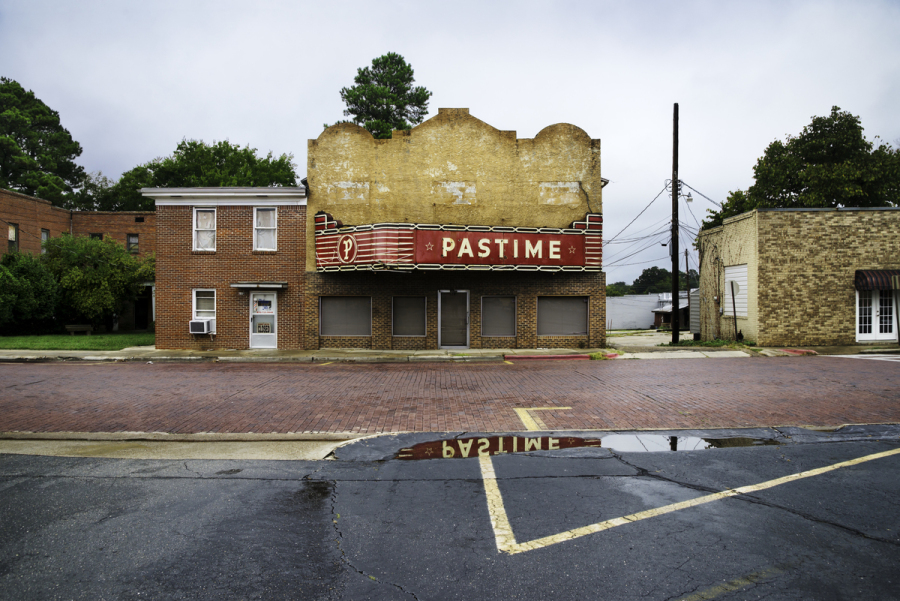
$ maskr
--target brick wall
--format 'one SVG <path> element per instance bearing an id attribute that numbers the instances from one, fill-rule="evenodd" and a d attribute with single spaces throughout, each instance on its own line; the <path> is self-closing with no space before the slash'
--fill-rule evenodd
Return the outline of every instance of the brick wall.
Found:
<path id="1" fill-rule="evenodd" d="M 735 340 L 735 317 L 719 313 L 730 297 L 725 289 L 725 267 L 747 264 L 747 316 L 737 315 L 737 330 L 742 332 L 746 340 L 758 341 L 759 336 L 758 279 L 757 213 L 753 211 L 725 220 L 724 225 L 705 232 L 700 236 L 701 279 L 700 290 L 701 336 L 702 340 L 724 339 Z"/>
<path id="2" fill-rule="evenodd" d="M 566 228 L 589 213 L 602 213 L 601 144 L 575 125 L 562 123 L 547 126 L 533 138 L 516 138 L 516 131 L 501 131 L 469 114 L 468 108 L 440 108 L 438 114 L 408 131 L 395 131 L 390 139 L 377 140 L 366 130 L 350 122 L 331 126 L 308 144 L 309 214 L 325 211 L 347 225 L 393 222 Z M 308 271 L 314 270 L 314 237 L 310 221 L 308 236 Z"/>
<path id="3" fill-rule="evenodd" d="M 253 251 L 253 206 L 218 206 L 216 252 L 192 251 L 192 206 L 158 206 L 157 211 L 156 346 L 163 349 L 244 349 L 249 347 L 250 313 L 250 292 L 233 288 L 231 284 L 241 281 L 286 281 L 288 288 L 277 292 L 277 336 L 279 349 L 296 349 L 304 347 L 302 326 L 305 249 L 306 206 L 277 206 L 277 252 Z M 192 318 L 192 293 L 193 289 L 216 289 L 216 336 L 190 335 L 188 323 Z"/>
<path id="4" fill-rule="evenodd" d="M 0 219 L 6 223 L 0 223 L 4 240 L 3 253 L 7 247 L 6 242 L 7 222 L 19 225 L 19 251 L 37 254 L 41 252 L 41 229 L 47 229 L 51 237 L 57 237 L 65 233 L 70 233 L 76 236 L 100 232 L 126 247 L 126 234 L 139 234 L 139 255 L 144 256 L 154 252 L 156 248 L 156 212 L 90 212 L 72 211 L 54 206 L 48 201 L 0 188 Z"/>
<path id="5" fill-rule="evenodd" d="M 88 235 L 94 233 L 104 234 L 104 238 L 111 238 L 123 246 L 127 246 L 127 234 L 137 234 L 139 238 L 139 256 L 145 256 L 156 252 L 156 215 L 155 211 L 143 212 L 92 212 L 72 211 L 72 235 Z"/>
<path id="6" fill-rule="evenodd" d="M 309 272 L 306 276 L 305 333 L 306 348 L 364 348 L 406 350 L 434 349 L 438 347 L 438 290 L 469 290 L 470 348 L 597 348 L 606 345 L 605 320 L 605 273 L 572 274 L 568 273 L 464 272 L 416 272 L 409 273 L 360 272 L 328 273 Z M 324 337 L 319 335 L 319 296 L 372 296 L 372 337 Z M 537 336 L 537 296 L 589 296 L 589 334 L 584 336 Z M 516 296 L 517 328 L 516 337 L 481 337 L 481 296 L 510 295 Z M 426 337 L 396 337 L 392 335 L 392 300 L 393 296 L 426 296 Z"/>
<path id="7" fill-rule="evenodd" d="M 760 343 L 768 346 L 856 344 L 856 292 L 854 284 L 855 270 L 900 269 L 900 210 L 859 210 L 849 209 L 836 211 L 759 211 L 759 269 Z"/>
<path id="8" fill-rule="evenodd" d="M 8 247 L 7 240 L 7 223 L 17 224 L 19 229 L 19 251 L 37 254 L 41 253 L 41 229 L 48 229 L 51 237 L 57 237 L 64 233 L 70 233 L 70 211 L 55 207 L 48 201 L 8 190 L 0 189 L 0 218 L 4 223 L 0 223 L 0 234 L 3 246 L 0 250 L 0 254 L 5 253 Z"/>

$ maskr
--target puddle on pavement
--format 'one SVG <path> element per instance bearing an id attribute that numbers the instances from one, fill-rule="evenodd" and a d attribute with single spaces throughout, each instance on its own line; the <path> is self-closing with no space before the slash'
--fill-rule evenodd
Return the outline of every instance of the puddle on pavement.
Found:
<path id="1" fill-rule="evenodd" d="M 645 434 L 635 435 L 627 434 L 610 434 L 597 439 L 588 439 L 576 437 L 558 437 L 541 436 L 535 437 L 512 436 L 454 439 L 426 442 L 402 449 L 394 457 L 403 460 L 438 459 L 453 459 L 539 451 L 550 451 L 573 448 L 590 447 L 602 447 L 621 452 L 664 452 L 702 450 L 718 448 L 747 447 L 780 444 L 773 440 L 746 438 L 707 438 Z"/>
<path id="2" fill-rule="evenodd" d="M 639 435 L 608 435 L 602 437 L 602 446 L 614 450 L 622 452 L 664 452 L 702 450 L 718 448 L 726 448 L 777 445 L 777 441 L 765 439 L 741 438 L 705 438 L 682 436 L 671 436 L 647 434 Z"/>

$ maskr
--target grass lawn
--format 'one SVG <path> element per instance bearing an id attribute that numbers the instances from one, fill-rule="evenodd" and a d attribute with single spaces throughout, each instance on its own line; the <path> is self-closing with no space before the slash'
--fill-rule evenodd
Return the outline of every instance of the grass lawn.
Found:
<path id="1" fill-rule="evenodd" d="M 121 333 L 93 334 L 89 336 L 84 334 L 37 335 L 33 336 L 0 336 L 0 349 L 33 350 L 120 350 L 127 347 L 155 345 L 155 334 L 143 332 L 137 333 L 123 332 Z"/>

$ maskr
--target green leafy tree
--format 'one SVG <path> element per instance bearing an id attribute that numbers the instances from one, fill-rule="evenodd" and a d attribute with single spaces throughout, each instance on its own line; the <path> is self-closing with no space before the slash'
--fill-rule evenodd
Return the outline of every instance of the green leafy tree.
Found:
<path id="1" fill-rule="evenodd" d="M 710 210 L 702 229 L 721 225 L 723 219 L 757 208 L 816 208 L 896 206 L 900 195 L 900 151 L 884 143 L 876 144 L 865 139 L 859 118 L 834 106 L 828 117 L 814 117 L 798 136 L 789 136 L 784 140 L 771 143 L 754 168 L 755 183 L 746 191 L 733 191 L 718 212 Z"/>
<path id="2" fill-rule="evenodd" d="M 61 125 L 58 112 L 51 109 L 31 91 L 26 91 L 18 82 L 0 76 L 0 188 L 5 188 L 46 199 L 58 205 L 62 203 L 65 194 L 80 186 L 85 172 L 73 160 L 82 154 L 82 148 Z"/>
<path id="3" fill-rule="evenodd" d="M 58 285 L 40 257 L 27 253 L 7 253 L 0 260 L 0 329 L 4 334 L 31 333 L 46 331 L 53 328 L 59 293 Z"/>
<path id="4" fill-rule="evenodd" d="M 41 258 L 59 285 L 60 303 L 60 318 L 66 322 L 76 320 L 99 324 L 121 310 L 125 302 L 134 300 L 141 290 L 143 282 L 155 280 L 155 260 L 153 256 L 141 259 L 131 254 L 121 245 L 110 239 L 99 240 L 83 236 L 75 237 L 66 234 L 43 243 L 46 253 Z"/>
<path id="5" fill-rule="evenodd" d="M 142 196 L 140 190 L 144 187 L 204 187 L 249 186 L 263 187 L 278 186 L 296 186 L 297 182 L 292 155 L 287 153 L 275 158 L 270 151 L 265 157 L 258 156 L 256 148 L 244 147 L 225 141 L 209 144 L 195 140 L 182 140 L 171 156 L 156 159 L 125 172 L 116 183 L 99 173 L 88 176 L 84 188 L 68 197 L 68 207 L 82 210 L 154 210 L 153 201 Z"/>
<path id="6" fill-rule="evenodd" d="M 343 115 L 352 117 L 352 122 L 365 128 L 377 139 L 386 139 L 391 137 L 393 130 L 407 130 L 423 121 L 428 111 L 428 101 L 432 93 L 422 86 L 414 86 L 414 71 L 401 55 L 392 52 L 372 60 L 372 67 L 359 68 L 354 81 L 356 85 L 342 88 L 340 92 L 341 99 L 348 105 Z"/>
<path id="7" fill-rule="evenodd" d="M 671 274 L 668 270 L 654 266 L 649 268 L 644 269 L 640 276 L 633 281 L 632 288 L 634 294 L 641 294 L 667 292 L 671 292 L 672 285 Z"/>
<path id="8" fill-rule="evenodd" d="M 617 282 L 610 284 L 606 286 L 606 297 L 615 297 L 624 296 L 632 293 L 631 286 L 627 285 L 624 281 L 622 282 Z"/>

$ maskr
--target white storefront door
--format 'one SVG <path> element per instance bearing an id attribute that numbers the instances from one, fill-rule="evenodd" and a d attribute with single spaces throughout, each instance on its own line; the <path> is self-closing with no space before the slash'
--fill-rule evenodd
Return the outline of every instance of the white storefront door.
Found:
<path id="1" fill-rule="evenodd" d="M 859 290 L 857 296 L 856 341 L 894 341 L 898 339 L 897 332 L 897 323 L 896 306 L 894 296 L 896 292 L 889 290 Z"/>
<path id="2" fill-rule="evenodd" d="M 250 348 L 277 348 L 277 295 L 273 292 L 252 292 L 250 296 Z"/>

